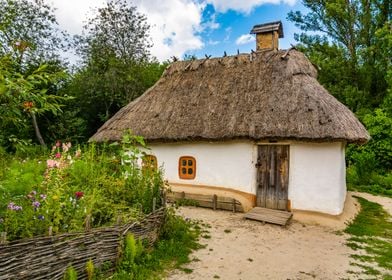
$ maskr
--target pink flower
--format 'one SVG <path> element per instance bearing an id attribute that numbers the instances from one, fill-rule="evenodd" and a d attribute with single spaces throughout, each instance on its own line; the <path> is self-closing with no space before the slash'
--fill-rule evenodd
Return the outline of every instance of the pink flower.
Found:
<path id="1" fill-rule="evenodd" d="M 70 142 L 66 143 L 64 143 L 62 144 L 62 148 L 64 152 L 68 152 L 68 151 L 71 147 L 72 146 Z"/>
<path id="2" fill-rule="evenodd" d="M 61 165 L 60 164 L 58 161 L 54 160 L 47 160 L 47 167 L 50 168 L 57 168 Z"/>
<path id="3" fill-rule="evenodd" d="M 57 158 L 61 158 L 61 154 L 59 152 L 55 154 L 56 159 Z"/>
<path id="4" fill-rule="evenodd" d="M 61 147 L 61 141 L 59 140 L 57 140 L 55 145 L 57 148 Z"/>

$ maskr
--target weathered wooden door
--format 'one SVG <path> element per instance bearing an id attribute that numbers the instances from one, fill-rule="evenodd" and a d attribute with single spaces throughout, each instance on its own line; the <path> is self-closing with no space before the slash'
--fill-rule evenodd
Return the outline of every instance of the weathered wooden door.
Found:
<path id="1" fill-rule="evenodd" d="M 258 145 L 258 158 L 256 166 L 257 168 L 257 206 L 273 209 L 288 210 L 288 189 L 289 167 L 289 145 Z"/>

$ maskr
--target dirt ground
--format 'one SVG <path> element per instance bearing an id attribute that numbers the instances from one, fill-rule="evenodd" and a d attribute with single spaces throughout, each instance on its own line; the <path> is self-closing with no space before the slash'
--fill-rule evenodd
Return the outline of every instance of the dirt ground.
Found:
<path id="1" fill-rule="evenodd" d="M 356 267 L 350 266 L 350 256 L 353 252 L 349 247 L 345 246 L 347 236 L 343 234 L 336 234 L 337 230 L 342 230 L 350 220 L 354 218 L 359 209 L 359 203 L 349 194 L 346 202 L 344 214 L 338 217 L 302 212 L 294 213 L 294 221 L 286 228 L 244 219 L 242 213 L 233 213 L 226 211 L 215 211 L 208 209 L 189 207 L 181 207 L 178 212 L 185 217 L 205 223 L 209 225 L 208 231 L 200 241 L 207 246 L 193 253 L 192 258 L 195 260 L 186 267 L 194 271 L 190 274 L 177 270 L 168 276 L 168 280 L 191 279 L 241 279 L 245 280 L 280 279 L 352 279 L 353 275 L 347 274 L 347 270 L 358 271 Z M 380 203 L 391 213 L 392 209 L 392 200 L 368 195 L 355 193 L 372 201 Z"/>

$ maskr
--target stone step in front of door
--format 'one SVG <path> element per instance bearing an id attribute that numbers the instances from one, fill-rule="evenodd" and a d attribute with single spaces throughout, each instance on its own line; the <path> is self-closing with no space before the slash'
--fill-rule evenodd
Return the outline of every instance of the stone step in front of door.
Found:
<path id="1" fill-rule="evenodd" d="M 269 223 L 285 226 L 287 225 L 292 217 L 293 214 L 290 212 L 284 211 L 265 208 L 259 207 L 255 207 L 243 216 L 247 219 L 250 219 L 259 221 Z"/>

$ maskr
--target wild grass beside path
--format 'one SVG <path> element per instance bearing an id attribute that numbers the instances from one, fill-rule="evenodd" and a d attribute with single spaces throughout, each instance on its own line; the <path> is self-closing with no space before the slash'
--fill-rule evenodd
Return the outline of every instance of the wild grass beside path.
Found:
<path id="1" fill-rule="evenodd" d="M 372 202 L 360 197 L 356 197 L 361 205 L 361 210 L 354 220 L 349 225 L 344 231 L 352 236 L 348 240 L 347 245 L 359 253 L 351 255 L 353 259 L 352 265 L 356 266 L 361 268 L 364 274 L 374 276 L 378 279 L 392 279 L 392 217 L 379 204 Z"/>

